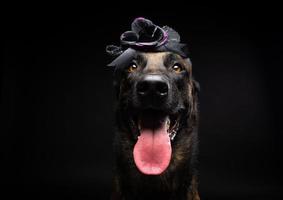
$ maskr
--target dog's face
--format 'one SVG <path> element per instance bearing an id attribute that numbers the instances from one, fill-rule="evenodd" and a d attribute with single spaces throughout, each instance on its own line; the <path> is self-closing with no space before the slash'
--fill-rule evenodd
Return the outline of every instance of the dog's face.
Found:
<path id="1" fill-rule="evenodd" d="M 158 175 L 164 172 L 171 162 L 173 143 L 177 140 L 181 140 L 178 136 L 179 129 L 187 124 L 187 120 L 183 119 L 190 117 L 196 107 L 195 97 L 196 93 L 196 83 L 192 77 L 192 69 L 190 59 L 184 59 L 179 55 L 169 52 L 149 52 L 151 53 L 138 52 L 128 66 L 119 69 L 119 76 L 116 77 L 116 84 L 117 96 L 120 110 L 124 113 L 125 118 L 124 122 L 129 131 L 127 136 L 129 141 L 133 144 L 133 155 L 136 166 L 143 174 L 152 175 Z"/>

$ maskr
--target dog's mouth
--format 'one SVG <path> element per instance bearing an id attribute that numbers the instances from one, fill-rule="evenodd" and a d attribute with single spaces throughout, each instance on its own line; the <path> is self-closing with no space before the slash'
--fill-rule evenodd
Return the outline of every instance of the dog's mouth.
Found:
<path id="1" fill-rule="evenodd" d="M 140 172 L 147 175 L 159 175 L 166 170 L 170 163 L 172 152 L 171 141 L 173 141 L 178 131 L 180 115 L 179 114 L 169 115 L 165 113 L 158 111 L 151 110 L 147 110 L 140 113 L 137 118 L 135 123 L 138 129 L 138 135 L 136 143 L 133 150 L 133 154 L 135 163 Z"/>

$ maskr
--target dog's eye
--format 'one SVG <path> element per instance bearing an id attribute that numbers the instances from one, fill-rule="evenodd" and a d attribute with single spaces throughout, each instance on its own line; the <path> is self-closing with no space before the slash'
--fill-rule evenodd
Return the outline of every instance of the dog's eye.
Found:
<path id="1" fill-rule="evenodd" d="M 129 73 L 133 72 L 138 68 L 136 64 L 134 63 L 130 64 L 130 66 L 128 68 L 128 72 L 131 72 Z"/>
<path id="2" fill-rule="evenodd" d="M 183 67 L 178 63 L 177 63 L 175 64 L 174 64 L 172 68 L 175 72 L 179 73 L 179 72 L 183 71 Z"/>

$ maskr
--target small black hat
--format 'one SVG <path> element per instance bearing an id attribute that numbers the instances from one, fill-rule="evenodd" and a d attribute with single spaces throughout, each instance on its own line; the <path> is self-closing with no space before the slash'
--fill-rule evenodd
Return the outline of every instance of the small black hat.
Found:
<path id="1" fill-rule="evenodd" d="M 187 47 L 186 44 L 180 43 L 180 35 L 173 29 L 167 26 L 160 27 L 154 24 L 150 20 L 140 17 L 134 20 L 131 25 L 131 31 L 127 31 L 123 33 L 120 37 L 120 46 L 110 45 L 106 46 L 106 52 L 112 56 L 116 57 L 108 66 L 120 67 L 129 64 L 136 54 L 136 51 L 147 52 L 159 52 L 170 51 L 176 53 L 185 58 L 188 57 Z"/>

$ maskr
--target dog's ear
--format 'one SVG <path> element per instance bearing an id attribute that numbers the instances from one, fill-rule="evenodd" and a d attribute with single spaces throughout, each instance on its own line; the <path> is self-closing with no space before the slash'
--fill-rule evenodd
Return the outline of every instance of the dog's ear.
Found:
<path id="1" fill-rule="evenodd" d="M 122 82 L 118 79 L 114 79 L 113 84 L 115 92 L 116 97 L 118 100 L 120 93 L 120 82 Z"/>
<path id="2" fill-rule="evenodd" d="M 196 93 L 200 92 L 200 87 L 199 83 L 195 80 L 194 79 L 193 77 L 192 79 L 192 83 L 194 90 L 193 92 L 197 92 Z M 186 58 L 184 59 L 187 64 L 188 64 L 190 73 L 192 73 L 192 63 L 190 59 L 191 58 Z"/>
<path id="3" fill-rule="evenodd" d="M 189 98 L 191 103 L 190 113 L 189 116 L 193 119 L 197 121 L 198 119 L 198 101 L 199 97 L 200 87 L 199 83 L 196 81 L 192 75 L 192 63 L 190 59 L 191 58 L 186 58 L 185 61 L 187 64 L 189 68 L 190 78 L 192 80 L 188 81 L 190 82 Z"/>
<path id="4" fill-rule="evenodd" d="M 192 78 L 190 82 L 189 93 L 189 100 L 191 107 L 190 105 L 189 113 L 188 113 L 190 118 L 194 120 L 197 120 L 198 118 L 198 103 L 200 87 L 198 82 Z"/>
<path id="5" fill-rule="evenodd" d="M 188 72 L 191 73 L 192 73 L 192 63 L 190 59 L 191 58 L 187 58 L 183 59 L 183 60 L 188 69 Z"/>
<path id="6" fill-rule="evenodd" d="M 194 90 L 195 93 L 196 91 L 197 95 L 200 91 L 200 85 L 198 81 L 197 83 L 197 81 L 193 79 L 192 81 Z"/>
<path id="7" fill-rule="evenodd" d="M 189 64 L 190 68 L 192 66 L 192 62 L 191 62 L 190 58 L 185 58 L 185 61 Z"/>
<path id="8" fill-rule="evenodd" d="M 120 91 L 121 79 L 122 75 L 121 70 L 115 70 L 113 76 L 113 85 L 115 92 L 117 100 L 119 97 Z"/>

